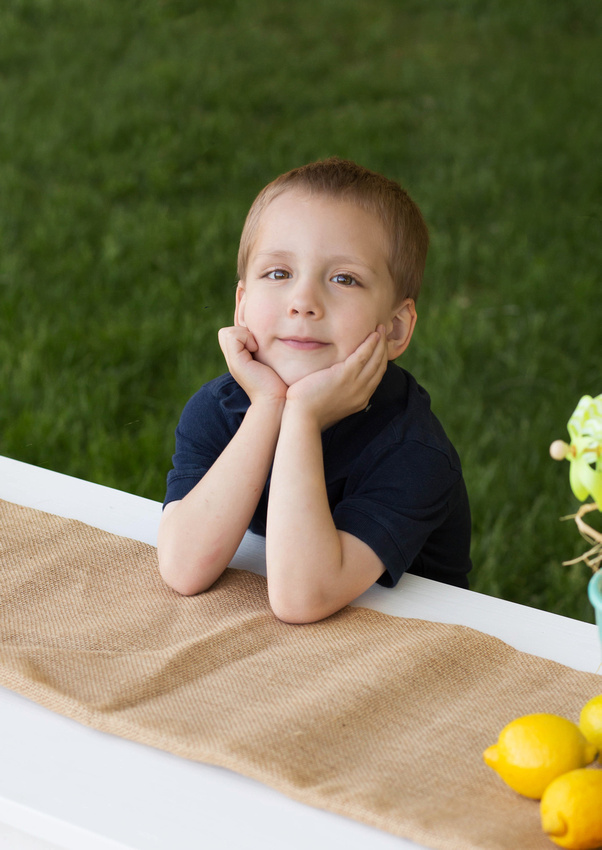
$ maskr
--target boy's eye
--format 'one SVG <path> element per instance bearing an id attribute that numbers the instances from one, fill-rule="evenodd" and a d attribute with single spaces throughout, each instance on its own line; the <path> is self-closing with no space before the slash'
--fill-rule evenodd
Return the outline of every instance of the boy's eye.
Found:
<path id="1" fill-rule="evenodd" d="M 332 281 L 345 286 L 351 286 L 358 285 L 358 282 L 352 275 L 344 273 L 340 273 L 333 276 Z"/>
<path id="2" fill-rule="evenodd" d="M 270 272 L 266 275 L 269 279 L 278 280 L 284 280 L 290 278 L 291 275 L 287 270 L 277 269 Z"/>

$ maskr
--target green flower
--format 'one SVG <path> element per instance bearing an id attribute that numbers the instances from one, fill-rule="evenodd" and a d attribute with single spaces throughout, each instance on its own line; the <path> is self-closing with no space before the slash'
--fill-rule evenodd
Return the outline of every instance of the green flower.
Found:
<path id="1" fill-rule="evenodd" d="M 570 463 L 570 484 L 574 494 L 582 502 L 590 495 L 598 505 L 602 507 L 602 394 L 594 398 L 586 395 L 582 397 L 568 422 L 568 430 L 570 437 L 570 444 L 566 456 Z"/>

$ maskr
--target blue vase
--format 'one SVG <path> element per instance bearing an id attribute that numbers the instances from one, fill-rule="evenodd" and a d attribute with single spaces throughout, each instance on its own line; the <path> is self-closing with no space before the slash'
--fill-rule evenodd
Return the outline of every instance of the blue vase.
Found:
<path id="1" fill-rule="evenodd" d="M 594 573 L 588 584 L 588 595 L 591 603 L 595 610 L 596 620 L 598 627 L 601 645 L 602 647 L 602 569 L 600 569 Z"/>

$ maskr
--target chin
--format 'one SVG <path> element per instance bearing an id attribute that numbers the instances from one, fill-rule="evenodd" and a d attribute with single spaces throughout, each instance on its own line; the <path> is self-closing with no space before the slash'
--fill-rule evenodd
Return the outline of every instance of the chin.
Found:
<path id="1" fill-rule="evenodd" d="M 303 378 L 308 374 L 311 374 L 308 372 L 297 371 L 289 370 L 284 370 L 280 373 L 278 373 L 283 382 L 289 387 Z"/>
<path id="2" fill-rule="evenodd" d="M 333 365 L 332 359 L 325 357 L 313 357 L 315 356 L 283 358 L 266 357 L 254 355 L 258 360 L 271 368 L 287 386 L 289 386 L 314 373 L 328 368 Z"/>
<path id="3" fill-rule="evenodd" d="M 289 365 L 275 370 L 283 382 L 288 386 L 290 386 L 300 380 L 316 371 L 320 371 L 317 369 L 312 369 L 305 367 Z"/>

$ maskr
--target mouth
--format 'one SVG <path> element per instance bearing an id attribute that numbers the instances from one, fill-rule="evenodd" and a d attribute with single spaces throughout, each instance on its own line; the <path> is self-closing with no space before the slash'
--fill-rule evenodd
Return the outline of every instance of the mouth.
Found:
<path id="1" fill-rule="evenodd" d="M 298 350 L 317 350 L 325 347 L 329 344 L 312 338 L 292 337 L 287 338 L 280 338 L 279 341 L 288 347 Z"/>

